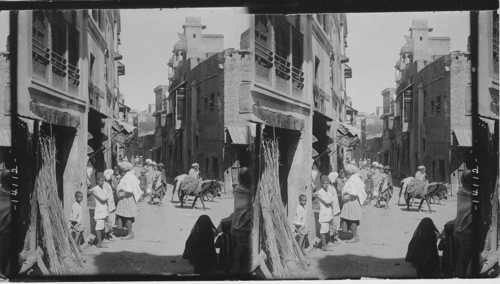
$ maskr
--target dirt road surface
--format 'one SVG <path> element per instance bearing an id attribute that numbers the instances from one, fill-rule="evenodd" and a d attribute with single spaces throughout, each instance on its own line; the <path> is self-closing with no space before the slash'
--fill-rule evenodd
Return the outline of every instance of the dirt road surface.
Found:
<path id="1" fill-rule="evenodd" d="M 416 278 L 416 270 L 404 260 L 407 252 L 408 245 L 419 222 L 426 217 L 430 217 L 440 232 L 446 223 L 456 217 L 456 195 L 442 201 L 443 205 L 431 204 L 432 213 L 429 212 L 425 201 L 422 207 L 422 211 L 417 213 L 418 202 L 407 211 L 406 204 L 398 206 L 398 200 L 399 188 L 395 188 L 393 197 L 390 202 L 389 209 L 375 207 L 373 200 L 371 205 L 366 205 L 362 208 L 363 212 L 363 218 L 358 229 L 360 237 L 360 243 L 341 243 L 336 246 L 333 251 L 325 252 L 315 248 L 307 255 L 311 262 L 311 273 L 321 279 L 338 279 L 367 277 L 372 278 Z"/>
<path id="2" fill-rule="evenodd" d="M 186 241 L 194 224 L 200 215 L 207 214 L 211 219 L 215 226 L 219 225 L 220 220 L 230 215 L 233 211 L 233 193 L 223 194 L 221 198 L 216 198 L 214 202 L 204 202 L 208 210 L 203 210 L 201 203 L 197 201 L 195 209 L 191 209 L 192 199 L 181 208 L 176 194 L 174 203 L 170 203 L 173 185 L 168 185 L 167 194 L 163 201 L 164 206 L 150 205 L 143 201 L 138 204 L 138 216 L 133 226 L 136 238 L 132 240 L 119 240 L 111 242 L 106 242 L 107 248 L 100 249 L 94 246 L 88 248 L 85 252 L 87 262 L 82 274 L 89 275 L 101 274 L 112 275 L 172 275 L 193 273 L 193 268 L 182 256 Z"/>

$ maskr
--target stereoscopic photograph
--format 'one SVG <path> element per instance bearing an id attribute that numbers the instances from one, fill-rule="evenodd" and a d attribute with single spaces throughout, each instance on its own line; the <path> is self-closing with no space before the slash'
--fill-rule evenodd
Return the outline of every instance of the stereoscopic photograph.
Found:
<path id="1" fill-rule="evenodd" d="M 499 119 L 498 13 L 494 11 L 256 14 L 245 8 L 218 8 L 146 9 L 22 10 L 0 12 L 0 206 L 0 273 L 7 279 L 105 279 L 109 280 L 270 279 L 410 279 L 499 278 L 500 268 L 498 123 Z"/>

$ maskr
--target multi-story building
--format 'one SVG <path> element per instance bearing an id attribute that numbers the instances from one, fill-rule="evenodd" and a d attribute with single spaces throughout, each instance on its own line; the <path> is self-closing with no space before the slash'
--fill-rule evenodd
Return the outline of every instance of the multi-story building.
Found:
<path id="1" fill-rule="evenodd" d="M 155 149 L 154 136 L 156 125 L 155 117 L 150 113 L 146 110 L 138 113 L 132 118 L 133 137 L 125 150 L 125 155 L 129 160 L 133 156 L 140 156 L 140 152 L 142 153 L 146 151 L 148 152 L 148 157 L 156 160 L 155 153 Z M 153 143 L 142 143 L 139 138 L 148 135 L 153 135 Z M 147 160 L 143 156 L 143 160 Z"/>
<path id="2" fill-rule="evenodd" d="M 166 124 L 167 106 L 168 86 L 164 85 L 159 85 L 154 89 L 155 97 L 155 109 L 153 115 L 155 118 L 155 144 L 153 152 L 153 156 L 155 160 L 159 162 L 166 163 L 166 149 L 167 151 L 166 142 L 162 137 L 162 129 Z"/>
<path id="3" fill-rule="evenodd" d="M 365 151 L 364 152 L 363 160 L 364 159 L 371 163 L 376 162 L 381 162 L 382 157 L 381 156 L 381 152 L 383 145 L 382 137 L 382 133 L 374 135 L 370 135 L 366 137 L 366 143 L 364 147 Z"/>
<path id="4" fill-rule="evenodd" d="M 467 54 L 457 51 L 449 53 L 449 38 L 437 37 L 429 37 L 428 33 L 433 30 L 428 27 L 426 20 L 414 20 L 407 42 L 401 49 L 400 58 L 396 65 L 396 80 L 397 84 L 394 119 L 394 133 L 392 141 L 396 144 L 390 149 L 395 171 L 397 176 L 412 175 L 416 172 L 418 166 L 423 165 L 427 168 L 428 180 L 433 181 L 451 182 L 455 190 L 459 183 L 459 179 L 468 157 L 471 145 L 470 90 L 470 62 Z"/>
<path id="5" fill-rule="evenodd" d="M 352 70 L 345 64 L 349 61 L 345 54 L 347 27 L 345 14 L 329 14 L 323 15 L 278 16 L 255 15 L 250 17 L 249 29 L 241 35 L 240 49 L 222 50 L 222 38 L 217 35 L 202 35 L 203 26 L 199 18 L 187 18 L 181 40 L 174 46 L 173 55 L 169 62 L 170 93 L 167 102 L 166 127 L 162 128 L 167 143 L 166 166 L 169 173 L 187 172 L 192 162 L 199 162 L 203 178 L 224 179 L 227 188 L 237 183 L 238 167 L 255 165 L 254 154 L 249 146 L 255 142 L 254 138 L 260 137 L 258 130 L 262 127 L 262 137 L 278 139 L 280 155 L 279 176 L 283 202 L 288 210 L 298 205 L 298 195 L 304 193 L 311 196 L 310 174 L 313 158 L 313 149 L 318 153 L 314 158 L 321 161 L 321 171 L 327 173 L 342 166 L 342 158 L 347 149 L 352 147 L 354 138 L 358 132 L 351 124 L 346 122 L 346 96 L 345 79 L 352 77 Z M 314 223 L 312 213 L 309 222 Z"/>
<path id="6" fill-rule="evenodd" d="M 382 120 L 383 129 L 382 136 L 383 146 L 380 154 L 382 158 L 381 163 L 385 165 L 389 165 L 392 169 L 393 167 L 390 155 L 390 150 L 393 146 L 392 142 L 394 134 L 393 128 L 394 114 L 394 110 L 395 88 L 385 88 L 381 93 L 383 100 L 383 112 L 380 117 Z"/>
<path id="7" fill-rule="evenodd" d="M 24 120 L 29 119 L 35 123 L 34 128 L 20 119 L 18 125 L 27 132 L 54 137 L 58 151 L 56 171 L 59 196 L 62 201 L 66 215 L 70 213 L 75 191 L 82 191 L 86 197 L 86 164 L 90 156 L 96 170 L 100 171 L 113 166 L 117 143 L 113 140 L 114 135 L 123 129 L 118 120 L 119 103 L 122 99 L 119 92 L 119 83 L 118 76 L 124 74 L 125 68 L 119 61 L 121 57 L 118 51 L 120 28 L 120 16 L 118 10 L 80 10 L 76 11 L 18 11 L 17 82 L 18 115 Z M 84 211 L 84 223 L 87 235 L 90 229 L 89 213 Z M 26 179 L 26 188 L 33 188 L 30 179 Z M 28 136 L 23 136 L 22 141 L 26 140 Z M 84 198 L 83 207 L 87 205 Z M 120 128 L 116 131 L 114 125 Z M 37 171 L 31 168 L 32 173 Z"/>

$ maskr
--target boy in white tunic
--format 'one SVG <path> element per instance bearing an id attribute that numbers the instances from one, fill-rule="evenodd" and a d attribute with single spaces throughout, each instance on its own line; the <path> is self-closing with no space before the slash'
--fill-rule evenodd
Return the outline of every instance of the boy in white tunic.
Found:
<path id="1" fill-rule="evenodd" d="M 75 191 L 75 198 L 76 200 L 72 207 L 71 215 L 69 220 L 71 225 L 70 224 L 70 229 L 72 232 L 75 243 L 76 243 L 79 250 L 81 252 L 83 251 L 80 246 L 81 237 L 85 227 L 82 224 L 83 213 L 83 209 L 81 203 L 83 199 L 83 194 L 81 191 L 77 191 L 76 193 Z"/>
<path id="2" fill-rule="evenodd" d="M 305 206 L 307 202 L 307 197 L 303 194 L 302 193 L 299 197 L 299 204 L 296 209 L 295 216 L 294 224 L 295 228 L 295 232 L 297 235 L 298 239 L 298 243 L 304 255 L 306 254 L 305 251 L 305 240 L 309 233 L 309 231 L 306 224 L 306 215 Z"/>
<path id="3" fill-rule="evenodd" d="M 321 178 L 322 187 L 317 189 L 313 196 L 317 197 L 320 202 L 320 209 L 318 222 L 320 223 L 320 233 L 323 251 L 330 251 L 334 249 L 330 246 L 327 246 L 327 241 L 329 238 L 329 234 L 332 228 L 333 214 L 332 206 L 333 200 L 331 196 L 327 191 L 329 184 L 329 180 L 328 176 L 324 175 Z"/>
<path id="4" fill-rule="evenodd" d="M 108 248 L 102 242 L 104 234 L 105 224 L 109 213 L 108 210 L 108 204 L 107 202 L 109 198 L 108 194 L 104 188 L 105 177 L 100 171 L 97 175 L 97 185 L 90 190 L 95 197 L 96 201 L 96 205 L 94 215 L 94 219 L 96 220 L 96 224 L 95 231 L 96 229 L 97 248 Z"/>

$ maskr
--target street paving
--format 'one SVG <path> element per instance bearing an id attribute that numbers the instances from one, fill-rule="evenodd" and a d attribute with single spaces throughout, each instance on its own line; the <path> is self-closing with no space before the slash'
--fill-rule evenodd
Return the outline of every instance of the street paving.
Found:
<path id="1" fill-rule="evenodd" d="M 163 206 L 150 205 L 143 201 L 138 204 L 138 216 L 133 226 L 135 236 L 135 240 L 119 240 L 111 242 L 106 242 L 107 248 L 100 249 L 93 246 L 85 251 L 87 261 L 85 269 L 81 273 L 87 275 L 97 274 L 118 275 L 130 274 L 139 275 L 165 275 L 188 274 L 193 273 L 193 268 L 182 256 L 186 241 L 194 224 L 200 215 L 207 214 L 217 227 L 221 219 L 231 215 L 234 206 L 232 193 L 223 194 L 221 198 L 216 198 L 214 202 L 204 202 L 208 210 L 203 210 L 201 203 L 198 199 L 195 208 L 191 210 L 192 198 L 181 208 L 176 194 L 174 203 L 170 203 L 172 187 L 169 183 L 163 202 Z"/>
<path id="2" fill-rule="evenodd" d="M 375 201 L 370 205 L 363 206 L 363 218 L 358 228 L 360 243 L 341 243 L 334 247 L 334 251 L 322 251 L 316 248 L 307 254 L 311 262 L 310 267 L 312 274 L 321 279 L 338 279 L 367 277 L 368 278 L 416 278 L 416 269 L 404 260 L 407 252 L 408 245 L 419 222 L 426 217 L 430 217 L 440 232 L 446 223 L 456 217 L 456 195 L 441 201 L 442 205 L 436 204 L 431 204 L 432 213 L 429 213 L 427 205 L 424 201 L 421 212 L 417 212 L 418 205 L 417 200 L 408 212 L 405 204 L 397 205 L 399 188 L 395 188 L 394 195 L 390 201 L 389 209 L 374 207 Z M 401 203 L 405 202 L 402 197 Z"/>

